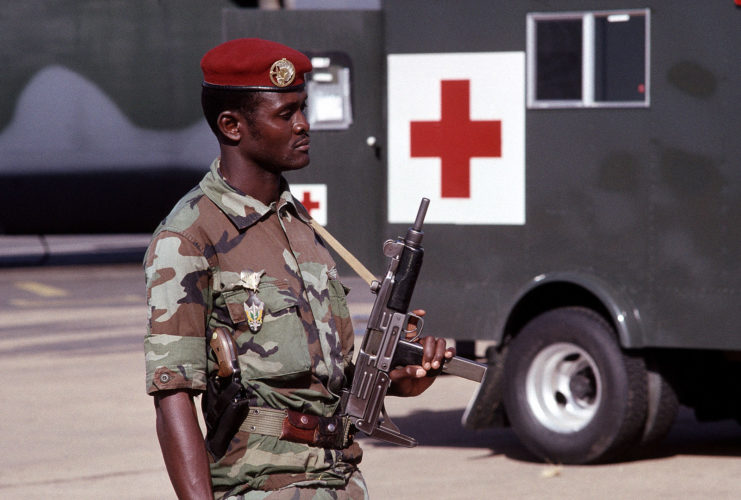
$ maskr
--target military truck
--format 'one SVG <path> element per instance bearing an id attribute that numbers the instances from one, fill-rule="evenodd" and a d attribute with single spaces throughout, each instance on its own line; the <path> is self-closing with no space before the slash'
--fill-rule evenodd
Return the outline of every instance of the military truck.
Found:
<path id="1" fill-rule="evenodd" d="M 735 51 L 741 41 L 741 11 L 734 2 L 646 1 L 639 5 L 613 0 L 567 1 L 461 2 L 453 5 L 424 2 L 389 2 L 385 4 L 386 46 L 392 72 L 394 54 L 471 53 L 483 57 L 485 52 L 523 54 L 501 66 L 499 74 L 524 86 L 524 93 L 511 92 L 503 98 L 517 100 L 525 120 L 501 107 L 476 117 L 477 123 L 501 119 L 502 158 L 524 152 L 524 161 L 477 166 L 470 159 L 472 194 L 476 168 L 522 168 L 523 179 L 506 180 L 522 201 L 513 204 L 511 192 L 494 195 L 512 205 L 513 215 L 505 222 L 428 225 L 426 240 L 430 275 L 418 298 L 433 313 L 436 330 L 493 342 L 486 352 L 490 371 L 464 415 L 464 424 L 472 428 L 508 424 L 534 454 L 553 463 L 592 463 L 623 457 L 632 451 L 648 449 L 669 431 L 680 403 L 692 408 L 699 419 L 739 419 L 740 274 L 741 143 L 733 137 L 741 127 L 741 105 L 737 95 L 741 74 Z M 477 97 L 481 107 L 503 97 L 499 90 Z M 505 136 L 506 124 L 524 134 L 523 145 Z M 389 169 L 404 168 L 399 159 L 390 151 Z M 405 162 L 426 161 L 411 148 Z M 471 122 L 475 113 L 473 76 L 471 80 Z M 487 70 L 474 57 L 475 74 Z M 391 107 L 402 102 L 389 102 L 389 117 L 398 116 Z M 389 96 L 395 96 L 390 73 Z M 420 121 L 445 120 L 421 116 Z"/>

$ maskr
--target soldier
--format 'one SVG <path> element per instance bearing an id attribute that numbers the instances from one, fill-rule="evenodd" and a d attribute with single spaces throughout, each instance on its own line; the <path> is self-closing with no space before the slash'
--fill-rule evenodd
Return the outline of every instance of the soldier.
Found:
<path id="1" fill-rule="evenodd" d="M 144 260 L 150 325 L 145 339 L 147 391 L 154 396 L 157 432 L 167 469 L 178 498 L 368 498 L 366 486 L 357 466 L 363 452 L 350 437 L 335 444 L 298 442 L 268 430 L 270 425 L 241 426 L 220 458 L 207 451 L 197 418 L 193 397 L 206 391 L 209 378 L 217 369 L 216 361 L 206 342 L 216 328 L 225 328 L 236 342 L 242 381 L 250 406 L 269 419 L 278 410 L 291 410 L 303 422 L 323 422 L 337 412 L 340 392 L 351 380 L 354 335 L 343 288 L 331 256 L 308 224 L 309 214 L 291 195 L 283 173 L 309 165 L 309 126 L 304 112 L 307 98 L 303 74 L 312 71 L 308 57 L 281 44 L 258 39 L 237 39 L 218 46 L 205 55 L 201 63 L 204 76 L 202 95 L 203 112 L 220 145 L 220 154 L 200 184 L 183 197 L 156 230 Z M 443 340 L 425 336 L 423 366 L 399 367 L 392 372 L 391 394 L 413 397 L 426 389 L 434 379 L 424 375 L 454 353 Z"/>

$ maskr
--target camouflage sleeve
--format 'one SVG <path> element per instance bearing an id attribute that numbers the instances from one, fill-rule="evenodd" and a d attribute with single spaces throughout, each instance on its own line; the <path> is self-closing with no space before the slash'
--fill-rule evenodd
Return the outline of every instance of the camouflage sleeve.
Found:
<path id="1" fill-rule="evenodd" d="M 207 260 L 188 239 L 177 233 L 165 231 L 154 237 L 145 257 L 145 273 L 148 308 L 148 330 L 144 340 L 147 393 L 152 394 L 158 391 L 179 389 L 206 390 L 206 357 L 205 332 L 208 310 L 207 298 L 210 292 L 209 267 Z"/>

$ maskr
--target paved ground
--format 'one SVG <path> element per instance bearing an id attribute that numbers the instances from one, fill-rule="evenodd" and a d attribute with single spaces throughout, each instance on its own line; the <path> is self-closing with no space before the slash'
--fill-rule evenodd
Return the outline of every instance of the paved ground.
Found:
<path id="1" fill-rule="evenodd" d="M 0 498 L 113 499 L 174 499 L 157 445 L 151 399 L 145 395 L 141 341 L 146 314 L 143 304 L 143 281 L 139 265 L 27 268 L 0 270 L 0 371 L 3 406 L 0 427 Z M 362 468 L 374 499 L 439 498 L 443 499 L 514 498 L 584 499 L 687 498 L 738 498 L 741 490 L 741 427 L 734 423 L 697 424 L 689 412 L 682 412 L 671 434 L 651 459 L 597 467 L 557 467 L 533 461 L 508 428 L 478 432 L 464 431 L 458 421 L 477 384 L 445 376 L 418 399 L 389 399 L 389 412 L 402 430 L 420 440 L 418 448 L 404 449 L 364 439 L 365 455 Z M 361 325 L 369 308 L 370 296 L 355 282 L 350 304 L 357 323 Z"/>

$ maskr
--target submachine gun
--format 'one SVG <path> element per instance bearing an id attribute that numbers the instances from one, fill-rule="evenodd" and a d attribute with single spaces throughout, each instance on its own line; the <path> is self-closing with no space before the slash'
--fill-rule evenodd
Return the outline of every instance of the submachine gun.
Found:
<path id="1" fill-rule="evenodd" d="M 420 336 L 423 326 L 423 319 L 407 311 L 422 264 L 424 252 L 421 243 L 423 237 L 422 226 L 430 200 L 423 197 L 414 224 L 408 230 L 405 237 L 387 241 L 383 248 L 384 255 L 390 259 L 386 274 L 381 282 L 373 281 L 370 289 L 376 296 L 357 358 L 351 389 L 342 391 L 341 413 L 349 418 L 355 427 L 371 437 L 407 447 L 417 446 L 415 438 L 402 434 L 388 416 L 383 404 L 391 381 L 388 373 L 397 366 L 422 365 L 423 349 L 421 344 L 405 339 L 411 325 L 416 325 L 416 336 Z M 486 371 L 485 365 L 458 356 L 445 360 L 441 369 L 443 373 L 459 376 L 480 383 Z"/>

